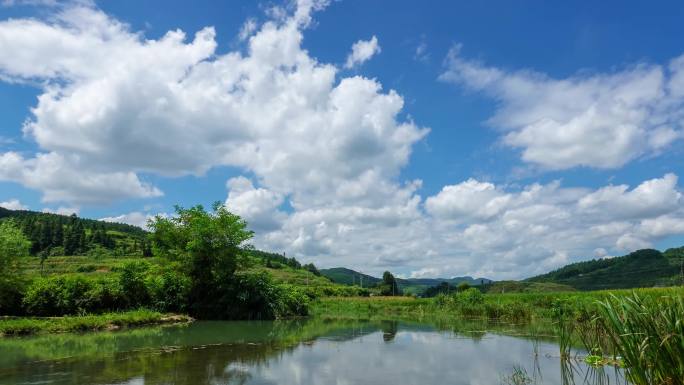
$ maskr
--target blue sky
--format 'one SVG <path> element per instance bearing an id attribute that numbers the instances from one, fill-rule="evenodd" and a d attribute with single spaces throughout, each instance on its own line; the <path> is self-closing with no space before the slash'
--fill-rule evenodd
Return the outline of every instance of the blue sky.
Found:
<path id="1" fill-rule="evenodd" d="M 249 220 L 257 234 L 254 245 L 329 267 L 343 265 L 374 273 L 389 269 L 405 276 L 485 275 L 494 278 L 520 278 L 582 259 L 618 255 L 643 247 L 665 248 L 684 244 L 684 199 L 681 194 L 684 116 L 684 49 L 682 45 L 684 6 L 679 2 L 574 2 L 570 4 L 436 1 L 426 5 L 413 2 L 303 1 L 296 3 L 221 2 L 131 1 L 103 2 L 4 1 L 0 9 L 0 201 L 6 207 L 78 212 L 82 216 L 142 224 L 149 215 L 172 212 L 173 205 L 209 204 L 218 199 Z M 169 31 L 184 31 L 185 37 L 168 38 Z"/>

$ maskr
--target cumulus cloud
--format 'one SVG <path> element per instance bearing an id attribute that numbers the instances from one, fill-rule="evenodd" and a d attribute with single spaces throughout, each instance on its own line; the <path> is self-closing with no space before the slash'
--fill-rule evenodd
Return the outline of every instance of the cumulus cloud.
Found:
<path id="1" fill-rule="evenodd" d="M 669 235 L 680 234 L 684 231 L 684 201 L 675 175 L 667 174 L 662 177 L 645 181 L 633 188 L 626 185 L 610 186 L 594 189 L 562 187 L 559 182 L 529 185 L 517 191 L 509 188 L 471 179 L 456 185 L 446 186 L 437 195 L 427 198 L 425 206 L 430 215 L 441 222 L 442 230 L 446 232 L 445 226 L 451 229 L 450 248 L 470 257 L 466 259 L 471 264 L 467 271 L 477 271 L 483 275 L 491 275 L 498 271 L 522 269 L 531 273 L 539 273 L 583 257 L 608 255 L 609 250 L 616 254 L 652 246 L 655 241 Z"/>
<path id="2" fill-rule="evenodd" d="M 57 208 L 46 208 L 42 209 L 42 212 L 62 215 L 66 215 L 68 216 L 74 214 L 78 215 L 79 211 L 80 211 L 78 207 L 72 207 L 60 206 Z"/>
<path id="3" fill-rule="evenodd" d="M 54 152 L 37 154 L 36 158 L 24 159 L 20 154 L 13 152 L 8 152 L 0 155 L 0 180 L 18 182 L 28 187 L 43 190 L 43 202 L 72 202 L 90 204 L 108 203 L 114 200 L 131 197 L 137 197 L 144 198 L 161 196 L 162 192 L 158 189 L 141 181 L 134 172 L 100 172 L 88 169 L 88 165 L 79 156 L 65 156 L 60 153 Z"/>
<path id="4" fill-rule="evenodd" d="M 11 210 L 28 210 L 28 206 L 27 206 L 23 204 L 17 199 L 11 199 L 7 201 L 0 202 L 0 207 L 2 207 Z"/>
<path id="5" fill-rule="evenodd" d="M 0 74 L 16 81 L 40 80 L 45 86 L 24 128 L 24 134 L 34 139 L 43 151 L 30 160 L 13 153 L 1 154 L 0 179 L 15 181 L 44 192 L 46 200 L 90 203 L 94 200 L 109 201 L 126 197 L 159 197 L 161 191 L 140 181 L 138 175 L 143 172 L 174 176 L 190 174 L 201 175 L 213 166 L 232 165 L 257 173 L 261 181 L 279 193 L 294 193 L 291 181 L 296 178 L 302 186 L 295 199 L 308 194 L 319 195 L 320 190 L 336 190 L 341 180 L 352 181 L 368 170 L 392 178 L 408 160 L 412 144 L 423 137 L 428 130 L 396 120 L 404 101 L 395 91 L 384 92 L 377 81 L 357 76 L 336 80 L 336 67 L 318 62 L 301 47 L 303 29 L 309 24 L 312 12 L 326 3 L 302 1 L 288 18 L 266 21 L 248 39 L 246 56 L 238 51 L 216 56 L 215 32 L 210 26 L 197 32 L 190 42 L 182 30 L 171 31 L 158 40 L 145 39 L 140 33 L 130 31 L 128 26 L 91 7 L 74 6 L 61 10 L 50 20 L 12 19 L 0 23 L 0 50 L 16 54 L 0 56 Z M 60 163 L 59 173 L 50 165 Z"/>
<path id="6" fill-rule="evenodd" d="M 143 228 L 147 228 L 147 222 L 156 216 L 151 214 L 136 211 L 116 216 L 100 218 L 100 220 L 108 222 L 129 224 L 135 226 Z M 166 216 L 166 214 L 159 214 L 163 216 Z"/>
<path id="7" fill-rule="evenodd" d="M 345 68 L 350 69 L 367 61 L 373 56 L 381 52 L 381 48 L 378 43 L 378 40 L 376 36 L 372 36 L 371 40 L 363 41 L 365 40 L 360 40 L 353 44 L 352 49 L 346 60 L 345 64 Z"/>
<path id="8" fill-rule="evenodd" d="M 47 19 L 14 19 L 0 22 L 0 52 L 14 52 L 0 57 L 0 79 L 41 86 L 41 93 L 22 131 L 41 148 L 36 154 L 0 152 L 0 178 L 42 191 L 44 201 L 72 207 L 88 204 L 99 205 L 126 198 L 154 198 L 164 193 L 144 180 L 146 175 L 201 175 L 213 167 L 232 166 L 245 175 L 227 180 L 227 208 L 245 217 L 257 232 L 254 245 L 267 250 L 283 251 L 304 261 L 327 266 L 353 266 L 375 274 L 390 269 L 408 274 L 465 275 L 517 278 L 554 267 L 600 248 L 612 253 L 647 244 L 677 232 L 684 216 L 677 177 L 669 174 L 635 186 L 607 186 L 593 190 L 562 187 L 560 183 L 534 184 L 518 189 L 472 179 L 448 186 L 424 200 L 420 195 L 421 180 L 403 181 L 399 174 L 409 160 L 414 145 L 428 134 L 429 130 L 401 117 L 405 101 L 396 91 L 384 89 L 378 81 L 361 76 L 341 77 L 336 66 L 318 61 L 302 48 L 303 32 L 311 23 L 311 14 L 327 2 L 300 0 L 293 9 L 271 8 L 269 20 L 244 27 L 244 50 L 217 54 L 214 28 L 206 27 L 189 36 L 181 30 L 170 31 L 158 39 L 150 39 L 94 7 L 77 5 L 60 7 Z M 664 148 L 679 136 L 679 126 L 671 123 L 669 131 L 661 125 L 641 129 L 643 142 L 653 151 Z M 673 61 L 662 81 L 670 105 L 658 105 L 666 117 L 677 108 L 675 95 L 684 95 L 678 76 L 682 63 Z M 650 99 L 639 95 L 652 83 L 647 81 L 620 95 L 635 112 Z M 143 226 L 150 214 L 133 212 L 103 219 Z M 521 103 L 528 113 L 505 112 L 521 120 L 509 133 L 523 132 L 532 103 Z M 484 90 L 499 90 L 480 73 Z M 596 105 L 602 108 L 611 98 L 600 93 Z M 568 107 L 558 101 L 558 116 L 566 116 Z M 499 79 L 512 76 L 497 70 Z"/>
<path id="9" fill-rule="evenodd" d="M 255 188 L 250 180 L 241 176 L 228 180 L 227 185 L 229 192 L 225 205 L 230 211 L 241 216 L 249 223 L 251 229 L 258 233 L 270 231 L 280 227 L 286 214 L 278 209 L 283 204 L 284 200 L 283 196 L 277 192 L 271 191 L 265 188 Z"/>
<path id="10" fill-rule="evenodd" d="M 446 61 L 446 71 L 440 76 L 441 80 L 458 84 L 472 90 L 483 92 L 498 102 L 497 110 L 489 123 L 503 131 L 502 142 L 506 145 L 521 150 L 523 161 L 548 169 L 566 169 L 579 166 L 586 166 L 606 169 L 619 167 L 638 157 L 657 154 L 684 137 L 684 56 L 673 59 L 668 66 L 642 63 L 611 73 L 580 74 L 558 80 L 545 74 L 528 70 L 508 71 L 463 58 L 459 44 L 451 49 Z"/>

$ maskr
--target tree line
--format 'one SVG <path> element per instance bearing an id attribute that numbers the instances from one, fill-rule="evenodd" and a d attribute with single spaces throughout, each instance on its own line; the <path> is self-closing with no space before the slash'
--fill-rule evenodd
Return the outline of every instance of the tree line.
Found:
<path id="1" fill-rule="evenodd" d="M 161 263 L 153 264 L 144 258 L 127 262 L 113 274 L 88 276 L 73 274 L 42 276 L 28 276 L 22 273 L 20 259 L 28 256 L 33 245 L 22 229 L 24 222 L 15 218 L 0 221 L 0 315 L 56 316 L 147 308 L 167 312 L 186 312 L 199 319 L 269 319 L 307 314 L 310 295 L 294 285 L 276 284 L 267 272 L 250 270 L 250 253 L 253 249 L 247 243 L 254 234 L 247 229 L 247 223 L 238 216 L 229 212 L 223 205 L 217 202 L 209 213 L 200 205 L 187 209 L 176 206 L 176 215 L 169 218 L 157 216 L 150 224 L 149 238 L 152 252 Z M 83 223 L 72 217 L 63 225 L 54 227 L 63 229 L 62 248 L 72 241 L 77 250 L 85 244 L 103 241 L 106 232 L 99 227 L 86 232 Z"/>
<path id="2" fill-rule="evenodd" d="M 112 251 L 119 250 L 121 254 L 148 256 L 152 255 L 151 245 L 143 230 L 129 225 L 104 222 L 80 218 L 73 214 L 71 216 L 25 211 L 0 210 L 0 220 L 12 219 L 31 243 L 29 254 L 43 258 L 60 255 L 85 255 L 91 250 L 100 248 Z M 117 242 L 112 232 L 124 233 L 121 242 Z"/>

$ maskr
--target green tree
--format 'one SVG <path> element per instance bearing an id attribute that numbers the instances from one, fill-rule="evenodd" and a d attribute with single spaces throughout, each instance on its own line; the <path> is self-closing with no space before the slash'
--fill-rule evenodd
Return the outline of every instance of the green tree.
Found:
<path id="1" fill-rule="evenodd" d="M 30 241 L 26 238 L 20 228 L 17 227 L 13 221 L 4 221 L 0 223 L 0 314 L 16 314 L 19 310 L 21 299 L 21 289 L 23 285 L 22 277 L 19 265 L 19 258 L 29 255 L 31 245 Z"/>
<path id="2" fill-rule="evenodd" d="M 379 286 L 381 295 L 392 296 L 401 294 L 396 280 L 392 273 L 386 270 L 383 274 L 383 279 Z"/>
<path id="3" fill-rule="evenodd" d="M 467 290 L 471 287 L 469 283 L 465 282 L 460 282 L 457 287 L 457 291 L 460 292 L 466 291 Z"/>
<path id="4" fill-rule="evenodd" d="M 225 294 L 234 291 L 234 275 L 244 252 L 244 243 L 253 237 L 253 233 L 247 229 L 247 223 L 238 216 L 230 212 L 218 201 L 213 207 L 213 212 L 208 212 L 200 205 L 187 209 L 176 206 L 176 216 L 169 218 L 157 216 L 148 224 L 153 232 L 151 238 L 157 253 L 181 263 L 190 279 L 190 290 L 189 295 L 190 311 L 196 316 L 204 318 L 230 318 L 230 296 Z"/>

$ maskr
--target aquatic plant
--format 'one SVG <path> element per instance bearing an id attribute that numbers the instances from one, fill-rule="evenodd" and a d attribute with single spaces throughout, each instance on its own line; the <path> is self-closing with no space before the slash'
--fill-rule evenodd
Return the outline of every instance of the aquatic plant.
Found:
<path id="1" fill-rule="evenodd" d="M 664 296 L 660 298 L 644 298 L 635 292 L 631 296 L 625 297 L 612 296 L 601 303 L 601 314 L 606 322 L 606 329 L 617 351 L 624 361 L 627 371 L 627 376 L 630 381 L 638 385 L 671 385 L 684 384 L 684 299 L 680 296 Z"/>
<path id="2" fill-rule="evenodd" d="M 532 384 L 534 381 L 528 374 L 525 368 L 520 366 L 513 366 L 513 372 L 510 374 L 502 377 L 502 384 L 507 385 L 523 385 Z"/>

